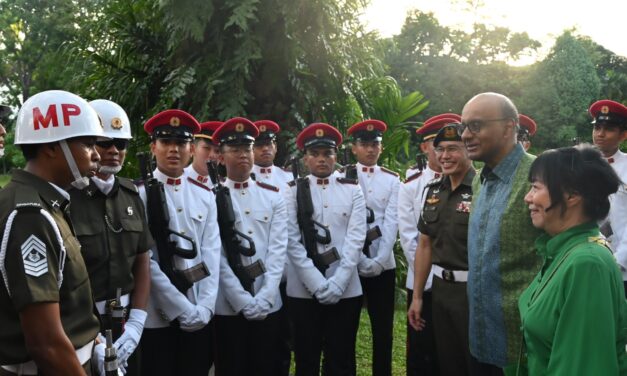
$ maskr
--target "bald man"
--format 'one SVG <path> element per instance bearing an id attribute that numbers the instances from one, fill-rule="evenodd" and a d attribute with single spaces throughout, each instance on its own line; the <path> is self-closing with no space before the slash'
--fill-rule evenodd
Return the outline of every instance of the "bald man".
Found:
<path id="1" fill-rule="evenodd" d="M 526 152 L 517 141 L 518 121 L 518 111 L 510 99 L 503 95 L 495 93 L 483 93 L 475 96 L 467 102 L 462 111 L 462 124 L 459 131 L 471 160 L 484 162 L 484 166 L 473 182 L 473 206 L 469 220 L 468 251 L 469 270 L 468 283 L 470 349 L 472 354 L 480 363 L 480 375 L 502 375 L 504 369 L 517 362 L 521 342 L 520 321 L 516 302 L 522 290 L 528 286 L 539 269 L 540 261 L 534 250 L 534 242 L 539 233 L 532 225 L 523 197 L 529 189 L 528 172 L 534 157 Z"/>

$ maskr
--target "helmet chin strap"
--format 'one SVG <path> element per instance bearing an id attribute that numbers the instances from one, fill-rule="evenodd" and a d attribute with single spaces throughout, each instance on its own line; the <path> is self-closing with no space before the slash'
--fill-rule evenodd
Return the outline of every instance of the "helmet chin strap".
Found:
<path id="1" fill-rule="evenodd" d="M 122 168 L 122 166 L 100 166 L 99 168 L 99 172 L 103 174 L 110 175 L 114 175 L 120 172 Z"/>
<path id="2" fill-rule="evenodd" d="M 89 186 L 89 177 L 83 177 L 80 172 L 72 155 L 66 140 L 60 140 L 59 143 L 64 154 L 67 163 L 75 180 L 71 182 L 72 186 L 80 190 L 81 190 Z"/>

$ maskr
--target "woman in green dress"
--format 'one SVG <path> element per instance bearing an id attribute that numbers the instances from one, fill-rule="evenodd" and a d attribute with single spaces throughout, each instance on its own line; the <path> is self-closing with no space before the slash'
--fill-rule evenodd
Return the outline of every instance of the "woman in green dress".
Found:
<path id="1" fill-rule="evenodd" d="M 597 150 L 589 146 L 579 146 L 546 151 L 535 160 L 530 169 L 531 188 L 525 198 L 534 226 L 545 231 L 536 241 L 537 251 L 544 261 L 542 268 L 531 284 L 520 297 L 519 303 L 525 347 L 521 351 L 521 364 L 526 351 L 527 368 L 530 375 L 627 375 L 627 308 L 621 274 L 612 254 L 597 224 L 609 211 L 609 195 L 616 192 L 621 183 L 614 171 Z"/>

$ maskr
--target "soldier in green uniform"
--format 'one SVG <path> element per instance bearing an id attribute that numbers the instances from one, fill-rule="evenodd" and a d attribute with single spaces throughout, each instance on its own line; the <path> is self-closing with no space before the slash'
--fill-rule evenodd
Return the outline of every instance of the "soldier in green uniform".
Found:
<path id="1" fill-rule="evenodd" d="M 88 103 L 95 109 L 103 123 L 105 135 L 112 139 L 96 142 L 96 148 L 101 157 L 99 169 L 97 175 L 91 178 L 89 186 L 83 190 L 74 189 L 70 190 L 72 205 L 81 209 L 71 211 L 71 217 L 77 237 L 82 245 L 82 253 L 88 271 L 97 310 L 101 316 L 101 332 L 112 328 L 119 363 L 124 365 L 137 347 L 143 330 L 146 317 L 146 307 L 150 289 L 149 256 L 148 250 L 154 245 L 146 221 L 145 210 L 137 189 L 131 180 L 114 176 L 122 169 L 128 144 L 131 137 L 130 122 L 126 113 L 120 106 L 111 101 L 99 99 Z M 121 289 L 120 308 L 128 317 L 122 329 L 122 320 L 112 319 L 117 289 Z M 134 356 L 126 369 L 128 375 L 138 374 L 138 365 Z"/>
<path id="2" fill-rule="evenodd" d="M 412 326 L 417 330 L 421 330 L 424 326 L 422 315 L 422 295 L 429 272 L 433 267 L 432 306 L 433 326 L 440 372 L 444 375 L 464 375 L 473 374 L 473 360 L 470 354 L 468 342 L 468 301 L 466 293 L 468 270 L 467 247 L 467 232 L 472 194 L 472 182 L 475 172 L 459 135 L 455 124 L 448 124 L 440 130 L 434 140 L 436 156 L 442 167 L 443 177 L 434 179 L 428 184 L 425 202 L 418 225 L 420 236 L 415 258 L 414 294 L 408 315 Z"/>
<path id="3" fill-rule="evenodd" d="M 93 312 L 93 301 L 87 271 L 80 252 L 80 246 L 73 233 L 68 213 L 69 196 L 65 189 L 71 185 L 85 188 L 87 181 L 86 176 L 95 174 L 99 155 L 95 148 L 96 137 L 103 136 L 102 127 L 95 111 L 80 97 L 64 91 L 46 91 L 32 97 L 26 101 L 18 114 L 15 143 L 20 146 L 27 162 L 25 169 L 15 171 L 10 182 L 0 193 L 0 220 L 2 235 L 0 250 L 0 323 L 0 375 L 91 375 L 91 358 L 99 328 L 98 319 Z M 103 356 L 105 351 L 95 351 Z"/>

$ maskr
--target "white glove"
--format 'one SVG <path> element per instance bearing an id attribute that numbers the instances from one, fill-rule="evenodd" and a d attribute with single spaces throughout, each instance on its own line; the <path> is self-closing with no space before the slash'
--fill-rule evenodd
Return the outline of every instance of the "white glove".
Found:
<path id="1" fill-rule="evenodd" d="M 327 280 L 325 280 L 316 290 L 313 295 L 319 302 L 320 298 L 319 297 L 324 294 L 325 294 L 329 287 L 329 281 Z"/>
<path id="2" fill-rule="evenodd" d="M 105 374 L 104 362 L 105 352 L 106 346 L 104 342 L 100 342 L 102 343 L 97 344 L 94 348 L 92 356 L 92 362 L 96 362 L 95 363 L 97 367 L 98 373 L 100 376 L 104 376 Z"/>
<path id="3" fill-rule="evenodd" d="M 317 296 L 318 300 L 321 304 L 329 305 L 336 304 L 341 298 L 343 292 L 337 283 L 333 279 L 329 279 L 328 288 Z"/>
<path id="4" fill-rule="evenodd" d="M 211 312 L 204 307 L 196 305 L 188 311 L 181 314 L 178 318 L 181 329 L 188 332 L 193 332 L 201 329 L 208 324 L 208 322 L 211 317 Z"/>
<path id="5" fill-rule="evenodd" d="M 379 275 L 383 272 L 384 268 L 380 263 L 373 259 L 367 258 L 361 260 L 358 266 L 359 275 L 363 277 L 375 277 Z"/>
<path id="6" fill-rule="evenodd" d="M 117 352 L 118 361 L 121 365 L 126 364 L 128 359 L 135 350 L 140 340 L 147 315 L 146 311 L 139 309 L 131 309 L 128 320 L 125 324 L 123 333 L 114 344 Z"/>
<path id="7" fill-rule="evenodd" d="M 252 299 L 247 305 L 243 307 L 242 312 L 247 320 L 252 320 L 256 321 L 265 319 L 268 313 L 264 313 L 260 307 L 255 299 Z"/>
<path id="8" fill-rule="evenodd" d="M 263 314 L 267 316 L 270 312 L 272 305 L 269 301 L 261 297 L 255 297 L 255 301 L 257 305 Z"/>

